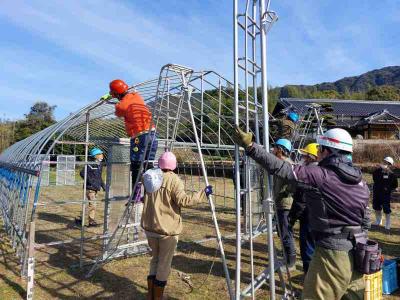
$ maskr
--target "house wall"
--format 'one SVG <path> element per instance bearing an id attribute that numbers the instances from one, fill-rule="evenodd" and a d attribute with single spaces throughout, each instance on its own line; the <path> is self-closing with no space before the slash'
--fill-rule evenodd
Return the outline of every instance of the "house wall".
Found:
<path id="1" fill-rule="evenodd" d="M 398 139 L 398 137 L 399 129 L 394 125 L 367 125 L 362 128 L 359 129 L 363 131 L 363 135 L 365 139 L 375 139 L 394 140 Z"/>

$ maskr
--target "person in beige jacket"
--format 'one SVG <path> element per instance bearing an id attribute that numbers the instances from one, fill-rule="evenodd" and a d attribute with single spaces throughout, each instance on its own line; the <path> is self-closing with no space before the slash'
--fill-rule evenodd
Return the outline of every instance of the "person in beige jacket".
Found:
<path id="1" fill-rule="evenodd" d="M 159 168 L 148 170 L 143 176 L 143 182 L 145 190 L 144 199 L 144 205 L 142 214 L 141 225 L 145 231 L 149 245 L 152 250 L 152 258 L 150 262 L 150 270 L 147 278 L 148 286 L 148 300 L 157 299 L 161 299 L 170 273 L 173 255 L 177 244 L 179 235 L 182 230 L 182 225 L 181 208 L 205 201 L 212 192 L 212 186 L 207 186 L 205 190 L 200 191 L 190 196 L 185 193 L 183 183 L 179 176 L 173 172 L 177 166 L 177 161 L 175 155 L 171 152 L 165 152 L 158 161 Z"/>

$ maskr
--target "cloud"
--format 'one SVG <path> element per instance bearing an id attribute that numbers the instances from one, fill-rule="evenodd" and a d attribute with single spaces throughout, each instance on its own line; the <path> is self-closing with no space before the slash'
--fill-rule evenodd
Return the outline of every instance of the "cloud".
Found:
<path id="1" fill-rule="evenodd" d="M 173 10 L 162 11 L 163 18 L 153 10 L 147 11 L 137 4 L 112 1 L 8 1 L 3 3 L 0 18 L 19 29 L 25 35 L 30 34 L 32 43 L 27 47 L 28 42 L 22 37 L 13 38 L 0 44 L 0 54 L 3 59 L 0 63 L 4 74 L 0 74 L 0 80 L 12 90 L 30 90 L 26 95 L 19 94 L 21 103 L 29 103 L 22 100 L 25 96 L 31 102 L 38 96 L 49 101 L 57 99 L 58 111 L 72 107 L 77 103 L 84 103 L 105 93 L 108 81 L 114 78 L 123 78 L 132 84 L 157 77 L 161 66 L 167 63 L 177 63 L 198 69 L 217 69 L 216 65 L 222 66 L 222 73 L 227 70 L 231 71 L 231 52 L 225 50 L 227 44 L 222 37 L 228 37 L 218 23 L 211 21 L 206 22 L 204 16 L 195 15 L 190 11 L 177 12 Z M 11 114 L 15 114 L 15 108 L 2 107 Z M 159 4 L 157 10 L 164 10 Z M 7 95 L 7 88 L 1 92 Z M 217 38 L 210 37 L 214 32 Z M 185 18 L 180 14 L 185 13 Z"/>
<path id="2" fill-rule="evenodd" d="M 0 69 L 0 91 L 6 97 L 13 98 L 12 91 L 17 91 L 15 97 L 19 107 L 10 106 L 0 98 L 0 108 L 12 116 L 25 113 L 34 100 L 43 99 L 57 105 L 57 116 L 61 117 L 106 93 L 108 81 L 115 78 L 122 78 L 133 84 L 157 77 L 161 66 L 167 63 L 176 63 L 192 67 L 197 70 L 214 70 L 231 80 L 233 68 L 232 61 L 232 8 L 230 3 L 222 1 L 175 0 L 158 2 L 89 0 L 81 1 L 4 0 L 0 12 L 0 25 L 2 36 L 0 43 Z M 347 1 L 283 1 L 272 1 L 271 9 L 277 12 L 280 19 L 269 32 L 268 45 L 268 78 L 273 85 L 296 84 L 312 84 L 324 81 L 333 81 L 345 76 L 360 74 L 371 69 L 399 63 L 399 46 L 398 5 L 389 0 L 378 2 L 367 1 L 355 4 Z M 388 13 L 379 22 L 375 22 L 375 13 L 382 14 L 386 9 Z"/>
<path id="3" fill-rule="evenodd" d="M 343 70 L 346 70 L 346 73 L 356 75 L 359 73 L 362 68 L 361 64 L 357 62 L 349 55 L 345 49 L 339 46 L 333 46 L 324 53 L 324 58 L 326 62 L 326 66 L 335 74 L 343 72 Z"/>
<path id="4" fill-rule="evenodd" d="M 6 5 L 0 13 L 12 22 L 61 46 L 101 65 L 110 65 L 115 68 L 123 70 L 132 75 L 136 80 L 151 77 L 164 64 L 170 62 L 171 58 L 180 57 L 188 63 L 192 56 L 205 63 L 214 49 L 199 41 L 187 28 L 200 28 L 200 35 L 208 34 L 210 26 L 200 21 L 198 17 L 189 16 L 186 20 L 180 20 L 182 25 L 186 24 L 186 28 L 174 28 L 174 23 L 170 23 L 170 18 L 165 19 L 148 16 L 136 5 L 128 6 L 120 2 L 108 1 L 50 1 L 46 2 L 38 1 L 29 2 L 17 1 L 18 11 L 14 10 L 15 4 Z M 144 63 L 147 59 L 152 66 L 158 61 L 157 67 L 146 68 Z M 110 12 L 119 12 L 115 15 L 110 15 Z M 180 16 L 172 16 L 173 21 Z M 192 59 L 196 65 L 196 59 Z M 201 59 L 200 53 L 204 54 Z"/>

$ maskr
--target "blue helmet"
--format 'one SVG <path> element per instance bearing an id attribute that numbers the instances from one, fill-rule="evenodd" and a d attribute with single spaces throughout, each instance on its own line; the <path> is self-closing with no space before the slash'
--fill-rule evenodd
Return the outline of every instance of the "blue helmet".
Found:
<path id="1" fill-rule="evenodd" d="M 96 147 L 94 148 L 93 148 L 89 151 L 89 155 L 93 157 L 100 154 L 103 154 L 103 151 L 100 149 Z"/>
<path id="2" fill-rule="evenodd" d="M 289 119 L 295 123 L 298 122 L 299 118 L 299 116 L 296 112 L 290 111 L 292 112 L 289 112 L 287 116 L 288 118 Z"/>
<path id="3" fill-rule="evenodd" d="M 275 146 L 279 146 L 289 153 L 290 153 L 292 149 L 292 145 L 290 141 L 287 139 L 281 138 L 283 139 L 278 139 L 275 144 Z"/>

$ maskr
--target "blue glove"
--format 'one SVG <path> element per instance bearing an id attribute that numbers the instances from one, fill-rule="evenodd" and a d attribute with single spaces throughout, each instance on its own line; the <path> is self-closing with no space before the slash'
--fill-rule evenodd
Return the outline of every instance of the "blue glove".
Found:
<path id="1" fill-rule="evenodd" d="M 212 194 L 213 194 L 212 186 L 210 185 L 208 185 L 204 190 L 205 193 L 207 197 Z"/>

